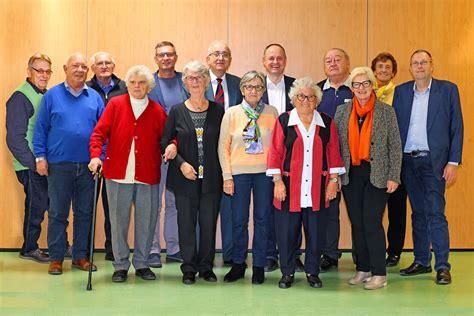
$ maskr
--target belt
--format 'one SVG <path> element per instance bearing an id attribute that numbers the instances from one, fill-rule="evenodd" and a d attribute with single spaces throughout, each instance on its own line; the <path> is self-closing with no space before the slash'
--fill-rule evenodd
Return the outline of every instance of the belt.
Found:
<path id="1" fill-rule="evenodd" d="M 421 157 L 425 157 L 429 156 L 430 152 L 425 150 L 414 150 L 414 151 L 406 153 L 403 154 L 415 158 Z"/>

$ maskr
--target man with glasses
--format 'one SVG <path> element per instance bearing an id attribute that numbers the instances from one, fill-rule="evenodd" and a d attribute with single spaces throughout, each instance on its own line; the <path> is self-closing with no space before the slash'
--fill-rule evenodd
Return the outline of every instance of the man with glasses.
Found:
<path id="1" fill-rule="evenodd" d="M 410 276 L 432 272 L 430 244 L 435 255 L 436 284 L 450 284 L 452 280 L 450 273 L 451 266 L 448 261 L 449 253 L 449 236 L 448 225 L 445 215 L 445 187 L 453 184 L 456 180 L 458 166 L 461 162 L 463 142 L 463 122 L 458 89 L 456 85 L 448 81 L 433 79 L 433 67 L 432 56 L 428 51 L 420 49 L 413 53 L 410 60 L 410 71 L 414 79 L 396 87 L 393 103 L 397 116 L 401 137 L 403 156 L 401 177 L 409 197 L 412 210 L 412 221 L 414 252 L 414 261 L 408 268 L 400 270 L 400 276 Z"/>
<path id="2" fill-rule="evenodd" d="M 114 74 L 115 64 L 115 60 L 111 54 L 106 52 L 97 52 L 90 58 L 91 64 L 91 69 L 95 75 L 90 80 L 86 82 L 86 85 L 97 91 L 102 98 L 105 106 L 106 106 L 111 97 L 127 93 L 125 82 L 120 79 Z M 106 240 L 105 241 L 105 260 L 114 261 L 111 238 L 111 232 L 109 212 L 109 207 L 107 197 L 107 192 L 105 183 L 105 179 L 101 180 L 102 186 L 102 203 L 104 211 L 104 228 Z M 100 192 L 100 184 L 98 189 Z"/>
<path id="3" fill-rule="evenodd" d="M 332 48 L 326 52 L 323 60 L 325 73 L 328 78 L 318 83 L 323 92 L 322 100 L 317 109 L 319 112 L 328 114 L 332 119 L 336 112 L 337 106 L 341 105 L 352 99 L 353 95 L 349 84 L 350 64 L 349 55 L 343 49 L 337 48 Z M 340 223 L 339 216 L 340 212 L 339 207 L 341 196 L 339 191 L 336 197 L 332 202 L 331 200 L 328 215 L 326 240 L 320 264 L 321 272 L 325 272 L 338 267 L 338 261 L 342 254 L 338 247 L 340 235 Z"/>
<path id="4" fill-rule="evenodd" d="M 35 158 L 32 148 L 32 136 L 42 98 L 52 74 L 50 58 L 46 55 L 37 53 L 29 58 L 27 70 L 27 78 L 14 92 L 6 104 L 6 126 L 7 132 L 6 137 L 7 145 L 13 156 L 13 164 L 19 182 L 23 185 L 25 194 L 25 208 L 23 228 L 23 244 L 20 251 L 19 258 L 32 260 L 40 263 L 49 263 L 49 256 L 39 249 L 38 242 L 41 232 L 41 224 L 44 219 L 44 214 L 48 207 L 48 185 L 47 178 L 37 173 Z"/>
<path id="5" fill-rule="evenodd" d="M 89 270 L 90 263 L 87 257 L 88 244 L 92 215 L 94 191 L 94 183 L 92 174 L 88 171 L 88 164 L 90 160 L 89 147 L 90 136 L 104 109 L 103 101 L 97 92 L 85 84 L 88 70 L 87 61 L 83 55 L 77 53 L 68 57 L 63 67 L 67 79 L 46 92 L 41 103 L 33 134 L 33 146 L 36 159 L 36 168 L 39 174 L 48 177 L 48 189 L 50 200 L 50 205 L 48 215 L 48 244 L 50 259 L 48 273 L 54 275 L 62 274 L 62 265 L 66 248 L 66 230 L 69 211 L 72 204 L 74 218 L 73 223 L 73 256 L 72 267 L 86 271 Z M 94 265 L 92 269 L 97 270 Z"/>
<path id="6" fill-rule="evenodd" d="M 178 58 L 174 44 L 168 41 L 161 41 L 155 47 L 155 56 L 154 58 L 158 68 L 154 75 L 156 86 L 149 94 L 149 98 L 161 105 L 168 115 L 172 107 L 183 102 L 187 99 L 187 94 L 184 88 L 182 80 L 182 73 L 175 70 L 175 65 Z M 164 237 L 167 253 L 166 262 L 182 262 L 182 257 L 180 252 L 179 243 L 177 217 L 177 211 L 175 203 L 175 197 L 173 193 L 165 188 L 167 175 L 168 165 L 162 161 L 161 172 L 161 178 L 159 188 L 159 193 L 161 197 L 165 190 L 164 230 Z M 157 268 L 162 267 L 160 254 L 161 250 L 160 239 L 160 220 L 161 206 L 160 204 L 156 226 L 148 263 L 150 267 Z"/>
<path id="7" fill-rule="evenodd" d="M 227 72 L 231 64 L 232 58 L 231 51 L 226 42 L 219 40 L 215 40 L 209 45 L 206 59 L 210 74 L 211 82 L 205 94 L 206 98 L 219 104 L 226 110 L 230 107 L 236 105 L 241 104 L 243 99 L 240 89 L 240 78 Z M 220 216 L 223 260 L 225 265 L 232 265 L 232 219 L 231 200 L 229 195 L 223 193 L 221 201 Z"/>

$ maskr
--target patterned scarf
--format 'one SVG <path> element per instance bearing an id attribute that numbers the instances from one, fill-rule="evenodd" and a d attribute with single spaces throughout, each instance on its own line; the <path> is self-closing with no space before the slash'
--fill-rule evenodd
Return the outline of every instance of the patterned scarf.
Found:
<path id="1" fill-rule="evenodd" d="M 264 104 L 261 100 L 257 105 L 254 110 L 245 100 L 241 105 L 244 112 L 247 116 L 249 120 L 247 124 L 243 130 L 243 134 L 242 134 L 245 147 L 246 154 L 259 154 L 263 153 L 263 148 L 260 131 L 258 126 L 257 121 L 260 115 L 264 109 Z"/>

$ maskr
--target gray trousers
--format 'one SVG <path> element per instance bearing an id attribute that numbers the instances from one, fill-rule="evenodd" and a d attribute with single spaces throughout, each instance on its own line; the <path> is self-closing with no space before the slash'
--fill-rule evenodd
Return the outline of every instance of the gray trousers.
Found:
<path id="1" fill-rule="evenodd" d="M 109 203 L 113 253 L 115 258 L 113 263 L 115 270 L 128 270 L 130 266 L 129 256 L 130 250 L 127 239 L 130 221 L 131 209 L 132 205 L 135 205 L 134 246 L 134 253 L 132 262 L 135 269 L 149 268 L 147 263 L 157 219 L 157 215 L 156 210 L 160 204 L 159 185 L 133 184 L 123 184 L 110 180 L 106 180 L 108 199 Z"/>
<path id="2" fill-rule="evenodd" d="M 178 234 L 177 213 L 174 194 L 170 191 L 166 189 L 166 183 L 168 164 L 161 163 L 161 178 L 159 186 L 160 199 L 162 196 L 164 190 L 165 194 L 164 224 L 164 238 L 166 245 L 167 254 L 170 255 L 175 254 L 180 251 Z M 161 253 L 160 236 L 160 215 L 162 206 L 161 202 L 156 209 L 157 217 L 156 226 L 154 230 L 154 235 L 150 253 Z"/>

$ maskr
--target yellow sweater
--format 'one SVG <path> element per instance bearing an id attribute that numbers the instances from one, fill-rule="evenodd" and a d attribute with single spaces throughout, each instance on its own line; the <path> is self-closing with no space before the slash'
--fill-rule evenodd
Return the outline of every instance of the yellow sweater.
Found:
<path id="1" fill-rule="evenodd" d="M 278 116 L 278 111 L 272 106 L 266 105 L 257 122 L 261 133 L 263 149 L 263 153 L 254 155 L 246 153 L 242 135 L 243 131 L 249 120 L 241 105 L 237 105 L 229 108 L 225 113 L 221 125 L 218 152 L 224 181 L 232 179 L 232 175 L 245 174 L 262 173 L 266 171 L 268 150 L 271 142 L 271 138 L 275 122 Z"/>

